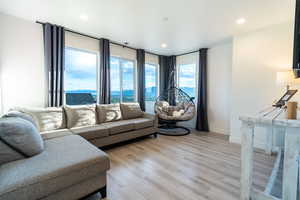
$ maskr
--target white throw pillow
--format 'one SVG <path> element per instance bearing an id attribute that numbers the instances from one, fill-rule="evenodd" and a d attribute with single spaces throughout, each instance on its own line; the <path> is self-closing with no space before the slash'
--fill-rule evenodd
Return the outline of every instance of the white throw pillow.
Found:
<path id="1" fill-rule="evenodd" d="M 13 110 L 16 110 L 25 113 L 29 115 L 33 118 L 37 125 L 40 132 L 55 130 L 59 129 L 66 128 L 66 123 L 65 116 L 63 110 L 63 108 L 59 107 L 49 107 L 47 108 L 17 108 Z"/>
<path id="2" fill-rule="evenodd" d="M 97 110 L 98 122 L 101 123 L 108 122 L 117 121 L 122 119 L 121 109 L 120 108 L 120 104 L 100 104 L 98 105 L 97 106 Z"/>
<path id="3" fill-rule="evenodd" d="M 95 105 L 82 105 L 78 106 L 65 106 L 64 108 L 66 112 L 67 120 L 67 128 L 71 128 L 84 126 L 95 125 L 96 123 L 96 109 Z"/>

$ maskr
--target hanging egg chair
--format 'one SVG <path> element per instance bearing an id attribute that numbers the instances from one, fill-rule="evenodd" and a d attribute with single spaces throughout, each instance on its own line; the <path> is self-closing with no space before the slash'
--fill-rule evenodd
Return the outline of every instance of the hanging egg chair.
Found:
<path id="1" fill-rule="evenodd" d="M 190 120 L 194 118 L 196 111 L 196 109 L 194 101 L 194 97 L 191 97 L 185 92 L 179 88 L 175 87 L 170 87 L 165 93 L 159 96 L 156 100 L 154 108 L 155 113 L 157 114 L 159 119 L 159 123 L 161 124 L 159 134 L 173 136 L 179 136 L 186 135 L 190 133 L 190 129 L 183 126 L 179 126 L 175 123 L 182 122 Z"/>

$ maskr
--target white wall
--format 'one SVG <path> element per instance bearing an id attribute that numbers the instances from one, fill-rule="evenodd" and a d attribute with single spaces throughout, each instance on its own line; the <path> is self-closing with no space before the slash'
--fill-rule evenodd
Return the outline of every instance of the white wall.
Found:
<path id="1" fill-rule="evenodd" d="M 208 114 L 209 128 L 211 132 L 221 133 L 224 134 L 229 135 L 230 131 L 230 103 L 231 81 L 232 57 L 232 40 L 224 42 L 209 48 L 208 53 L 208 66 L 207 71 L 208 75 Z"/>
<path id="2" fill-rule="evenodd" d="M 232 86 L 231 115 L 231 134 L 230 138 L 231 142 L 240 142 L 241 136 L 240 128 L 241 124 L 238 118 L 241 115 L 253 115 L 267 106 L 271 105 L 274 100 L 279 98 L 282 94 L 284 89 L 277 86 L 276 83 L 276 72 L 291 68 L 292 64 L 293 38 L 293 23 L 287 23 L 269 27 L 250 33 L 234 37 L 233 48 Z M 255 138 L 255 145 L 262 148 L 265 144 L 265 135 L 263 131 L 258 131 Z"/>
<path id="3" fill-rule="evenodd" d="M 1 71 L 0 78 L 2 89 L 2 98 L 3 110 L 4 112 L 13 107 L 18 106 L 45 106 L 45 76 L 43 56 L 43 41 L 42 26 L 33 22 L 32 22 L 6 15 L 0 14 L 0 26 L 2 27 L 0 30 L 0 65 Z"/>

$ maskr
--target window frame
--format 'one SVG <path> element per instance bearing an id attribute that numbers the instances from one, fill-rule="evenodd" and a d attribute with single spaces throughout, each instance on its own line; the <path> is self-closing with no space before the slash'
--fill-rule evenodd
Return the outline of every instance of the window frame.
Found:
<path id="1" fill-rule="evenodd" d="M 136 60 L 125 58 L 119 56 L 115 56 L 111 55 L 110 58 L 110 59 L 112 58 L 117 59 L 119 63 L 120 79 L 120 103 L 124 102 L 123 101 L 123 70 L 123 66 L 122 64 L 126 62 L 132 62 L 133 64 L 134 72 L 133 76 L 134 78 L 133 82 L 134 96 L 134 101 L 132 102 L 136 102 L 137 100 L 137 67 Z M 110 92 L 112 92 L 111 90 Z"/>
<path id="2" fill-rule="evenodd" d="M 100 83 L 99 79 L 100 79 L 99 73 L 100 67 L 100 52 L 96 51 L 89 50 L 85 49 L 77 48 L 69 46 L 65 46 L 64 51 L 65 51 L 64 53 L 66 54 L 66 50 L 68 49 L 77 51 L 82 52 L 88 53 L 96 55 L 96 104 L 100 103 L 99 102 L 100 88 Z M 65 85 L 66 81 L 65 77 L 66 73 L 66 62 L 64 62 L 64 67 L 63 84 L 64 84 L 63 89 L 63 99 L 64 97 L 63 105 L 67 105 L 66 98 L 66 87 L 65 89 L 66 83 Z"/>

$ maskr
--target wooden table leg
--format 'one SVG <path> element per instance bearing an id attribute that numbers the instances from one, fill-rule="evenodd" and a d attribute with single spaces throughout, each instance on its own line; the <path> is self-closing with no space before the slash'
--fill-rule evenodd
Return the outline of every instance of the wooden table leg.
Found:
<path id="1" fill-rule="evenodd" d="M 241 130 L 242 135 L 241 150 L 241 194 L 240 199 L 243 200 L 250 200 L 252 183 L 253 167 L 253 150 L 254 130 L 254 125 L 246 122 L 243 122 Z"/>

